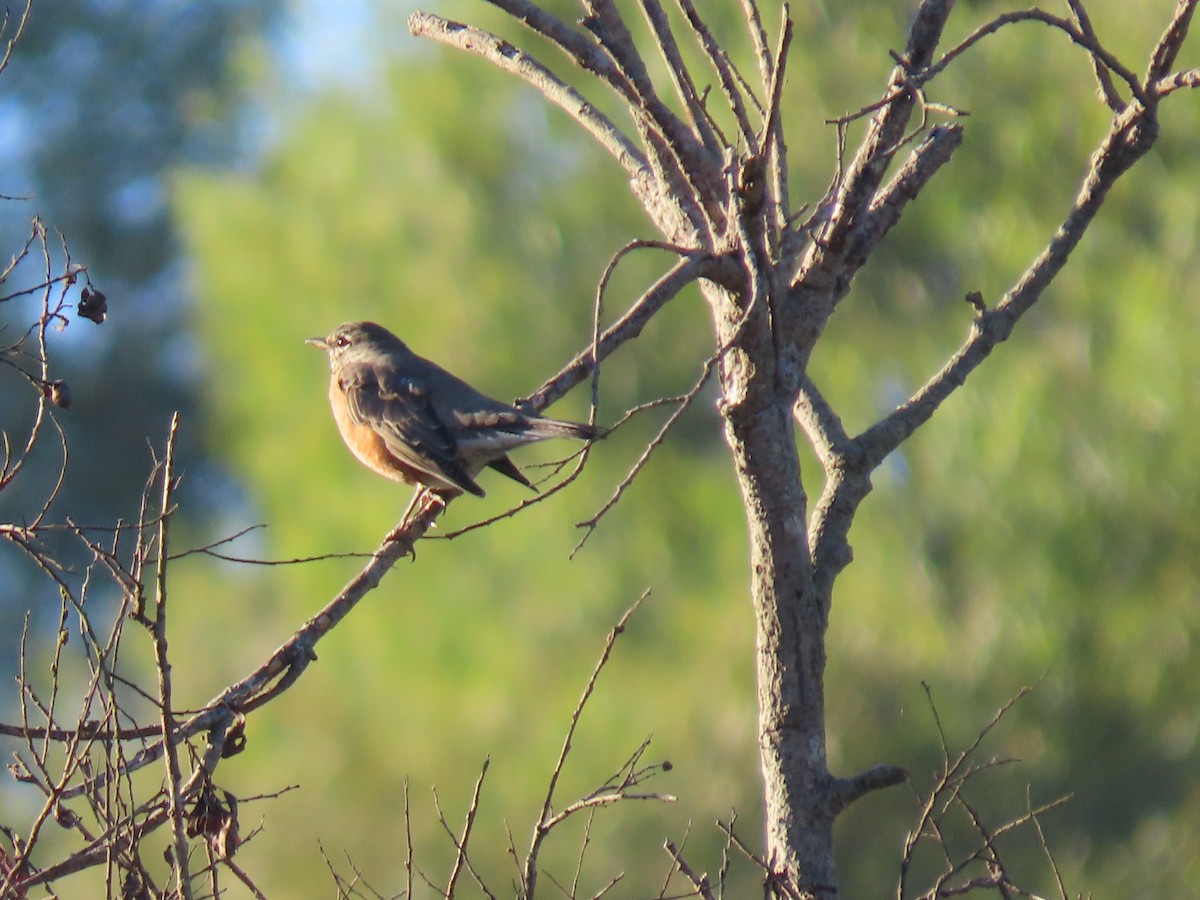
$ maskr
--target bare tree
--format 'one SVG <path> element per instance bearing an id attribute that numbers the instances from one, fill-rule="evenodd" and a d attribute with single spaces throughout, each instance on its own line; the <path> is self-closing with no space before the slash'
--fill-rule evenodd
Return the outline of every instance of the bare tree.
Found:
<path id="1" fill-rule="evenodd" d="M 771 40 L 759 0 L 739 3 L 755 51 L 756 73 L 741 72 L 692 0 L 676 0 L 671 15 L 661 0 L 638 0 L 644 29 L 612 0 L 580 0 L 581 20 L 571 23 L 531 0 L 490 0 L 585 74 L 578 85 L 565 81 L 533 53 L 479 28 L 420 11 L 409 19 L 411 32 L 477 54 L 529 83 L 583 126 L 626 172 L 632 191 L 679 262 L 583 354 L 556 387 L 582 378 L 688 283 L 697 280 L 709 304 L 716 341 L 705 372 L 715 369 L 721 392 L 720 412 L 746 512 L 757 639 L 759 734 L 766 806 L 766 857 L 772 893 L 779 896 L 836 896 L 832 827 L 840 811 L 865 793 L 903 781 L 903 769 L 885 764 L 849 777 L 835 776 L 827 770 L 824 697 L 825 636 L 835 583 L 852 556 L 849 528 L 880 464 L 939 409 L 1043 295 L 1089 227 L 1115 182 L 1151 148 L 1158 134 L 1158 107 L 1173 91 L 1200 85 L 1200 71 L 1174 69 L 1197 3 L 1179 1 L 1149 59 L 1132 66 L 1114 57 L 1094 31 L 1082 0 L 1068 0 L 1069 17 L 1034 9 L 1007 13 L 981 25 L 958 45 L 939 52 L 944 28 L 955 6 L 951 0 L 922 0 L 880 99 L 834 124 L 843 140 L 852 121 L 869 119 L 857 147 L 839 154 L 829 188 L 809 193 L 810 206 L 796 205 L 789 177 L 782 92 L 788 61 L 792 24 L 785 4 L 778 34 Z M 1012 286 L 992 303 L 972 293 L 973 320 L 962 344 L 913 396 L 858 435 L 850 434 L 807 372 L 812 351 L 862 265 L 964 140 L 964 127 L 928 98 L 938 76 L 988 36 L 1022 22 L 1038 22 L 1060 32 L 1082 49 L 1113 117 L 1062 223 Z M 823 467 L 824 487 L 813 503 L 803 489 L 793 426 L 798 420 Z M 591 89 L 606 92 L 624 108 L 626 125 L 621 125 L 584 96 Z M 685 40 L 697 45 L 710 68 L 703 73 L 688 68 L 680 43 Z M 666 78 L 651 78 L 660 58 Z"/>

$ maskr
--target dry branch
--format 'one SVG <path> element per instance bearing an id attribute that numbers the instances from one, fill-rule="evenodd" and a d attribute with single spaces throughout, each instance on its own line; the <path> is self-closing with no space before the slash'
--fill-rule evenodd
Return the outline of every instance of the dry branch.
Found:
<path id="1" fill-rule="evenodd" d="M 428 13 L 416 12 L 409 17 L 409 29 L 414 36 L 429 38 L 481 56 L 503 69 L 517 75 L 530 84 L 582 125 L 603 147 L 609 151 L 632 179 L 642 180 L 647 163 L 643 155 L 612 121 L 535 58 L 496 36 L 475 28 Z"/>

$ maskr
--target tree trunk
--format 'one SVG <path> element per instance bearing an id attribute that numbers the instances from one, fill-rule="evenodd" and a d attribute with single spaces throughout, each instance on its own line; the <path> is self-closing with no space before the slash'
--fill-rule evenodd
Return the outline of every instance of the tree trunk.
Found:
<path id="1" fill-rule="evenodd" d="M 722 411 L 747 517 L 751 564 L 751 594 L 755 612 L 760 754 L 764 780 L 766 859 L 771 871 L 771 895 L 835 896 L 837 892 L 832 832 L 835 814 L 828 801 L 831 780 L 826 761 L 823 682 L 827 617 L 814 585 L 807 527 L 807 499 L 802 485 L 793 414 L 795 394 L 779 371 L 765 302 L 748 313 L 752 320 L 741 325 L 741 318 L 727 317 L 721 341 L 733 343 L 721 369 Z M 721 291 L 709 290 L 710 302 Z"/>

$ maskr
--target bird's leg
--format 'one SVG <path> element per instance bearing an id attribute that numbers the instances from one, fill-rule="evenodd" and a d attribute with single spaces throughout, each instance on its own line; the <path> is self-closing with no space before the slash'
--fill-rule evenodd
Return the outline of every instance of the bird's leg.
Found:
<path id="1" fill-rule="evenodd" d="M 403 528 L 408 521 L 424 494 L 426 489 L 422 486 L 418 485 L 406 509 L 401 518 L 399 528 Z"/>
<path id="2" fill-rule="evenodd" d="M 446 508 L 446 498 L 436 491 L 422 486 L 418 486 L 397 527 L 390 532 L 384 540 L 390 541 L 397 539 L 405 530 L 414 514 L 423 510 L 427 507 L 431 509 L 435 507 Z M 436 528 L 436 522 L 429 525 Z"/>

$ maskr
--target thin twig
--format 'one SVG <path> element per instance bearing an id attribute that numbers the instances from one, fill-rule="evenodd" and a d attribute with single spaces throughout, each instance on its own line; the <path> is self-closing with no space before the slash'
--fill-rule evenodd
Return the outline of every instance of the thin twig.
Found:
<path id="1" fill-rule="evenodd" d="M 576 860 L 576 864 L 571 883 L 569 896 L 573 898 L 578 896 L 580 881 L 587 850 L 591 842 L 592 827 L 595 817 L 595 809 L 589 809 L 585 822 L 579 849 Z"/>
<path id="2" fill-rule="evenodd" d="M 676 0 L 694 34 L 699 45 L 704 52 L 717 76 L 723 93 L 736 122 L 740 137 L 752 154 L 756 151 L 755 134 L 743 97 L 748 97 L 760 112 L 762 105 L 736 66 L 701 18 L 692 0 Z M 723 144 L 730 147 L 730 142 L 724 139 Z M 761 83 L 766 84 L 768 80 L 765 76 Z"/>
<path id="3" fill-rule="evenodd" d="M 687 113 L 690 123 L 709 154 L 719 155 L 721 146 L 706 109 L 676 42 L 667 15 L 659 0 L 638 0 L 644 15 L 651 27 L 680 101 Z"/>
<path id="4" fill-rule="evenodd" d="M 777 894 L 781 894 L 788 900 L 804 900 L 797 887 L 786 878 L 779 875 L 766 859 L 762 858 L 751 850 L 734 831 L 732 823 L 727 824 L 718 821 L 717 826 L 726 836 L 730 844 L 735 847 L 749 860 L 759 867 L 766 876 L 766 887 L 768 891 L 773 889 Z"/>
<path id="5" fill-rule="evenodd" d="M 1118 93 L 1110 70 L 1099 57 L 1093 54 L 1091 58 L 1100 95 L 1113 112 L 1120 112 L 1124 106 L 1124 102 Z M 1082 0 L 1066 0 L 1079 30 L 1099 46 L 1099 41 L 1087 11 Z"/>
<path id="6" fill-rule="evenodd" d="M 631 305 L 623 315 L 609 326 L 592 346 L 578 354 L 521 405 L 536 411 L 544 409 L 588 377 L 596 366 L 623 345 L 639 336 L 653 317 L 688 285 L 701 278 L 722 280 L 733 277 L 736 267 L 731 257 L 713 258 L 697 253 L 693 253 L 680 260 Z"/>
<path id="7" fill-rule="evenodd" d="M 405 843 L 405 898 L 412 898 L 413 894 L 414 852 L 412 829 L 411 809 L 409 793 L 409 783 L 406 777 L 403 784 Z"/>
<path id="8" fill-rule="evenodd" d="M 771 57 L 766 32 L 761 14 L 758 8 L 756 0 L 740 0 L 755 50 L 756 58 L 758 62 L 760 79 L 765 84 L 771 80 L 773 73 Z"/>
<path id="9" fill-rule="evenodd" d="M 456 839 L 451 831 L 451 837 L 456 847 L 455 861 L 445 891 L 445 898 L 453 898 L 458 879 L 464 866 L 468 869 L 483 892 L 492 900 L 496 900 L 495 896 L 486 886 L 469 861 L 467 849 L 475 819 L 479 808 L 482 786 L 490 764 L 490 757 L 485 757 L 480 774 L 476 781 L 463 829 L 461 837 Z"/>
<path id="10" fill-rule="evenodd" d="M 1058 889 L 1060 900 L 1069 900 L 1064 881 L 1056 860 L 1049 846 L 1038 815 L 1034 812 L 1029 794 L 1029 790 L 1027 786 L 1026 795 L 1026 805 L 1030 813 L 1030 817 L 1036 831 L 1042 850 L 1048 861 Z"/>
<path id="11" fill-rule="evenodd" d="M 664 841 L 664 849 L 672 858 L 672 866 L 680 872 L 695 888 L 696 895 L 708 900 L 717 900 L 712 893 L 710 881 L 707 874 L 696 873 L 683 858 L 681 849 L 668 839 Z"/>
<path id="12" fill-rule="evenodd" d="M 1151 106 L 1151 101 L 1137 75 L 1125 66 L 1096 40 L 1094 32 L 1082 28 L 1069 20 L 1035 8 L 1001 14 L 978 28 L 922 71 L 915 72 L 921 83 L 927 83 L 947 68 L 949 64 L 984 38 L 1012 24 L 1023 22 L 1037 22 L 1063 32 L 1071 41 L 1087 51 L 1096 64 L 1101 64 L 1125 83 L 1135 98 L 1144 106 Z"/>
<path id="13" fill-rule="evenodd" d="M 1179 0 L 1174 14 L 1152 52 L 1146 78 L 1148 83 L 1155 82 L 1166 76 L 1174 64 L 1186 38 L 1197 7 L 1197 0 Z"/>
<path id="14" fill-rule="evenodd" d="M 658 448 L 664 444 L 668 434 L 701 393 L 711 377 L 719 357 L 715 356 L 707 360 L 696 383 L 680 400 L 676 408 L 659 429 L 605 503 L 588 519 L 578 523 L 577 527 L 584 529 L 584 533 L 569 555 L 573 558 L 585 544 L 598 526 L 601 519 L 616 505 Z"/>
<path id="15" fill-rule="evenodd" d="M 943 854 L 945 867 L 929 896 L 944 896 L 943 887 L 948 880 L 962 871 L 963 867 L 978 859 L 978 851 L 961 861 L 954 862 L 938 825 L 938 808 L 948 809 L 951 804 L 960 803 L 971 813 L 962 798 L 961 792 L 964 784 L 979 773 L 1003 764 L 1007 760 L 996 760 L 977 765 L 972 762 L 983 742 L 994 730 L 1013 707 L 1032 691 L 1032 687 L 1024 687 L 998 709 L 989 722 L 978 732 L 973 741 L 952 760 L 945 731 L 929 686 L 922 682 L 933 716 L 943 755 L 942 768 L 927 796 L 922 801 L 917 823 L 909 832 L 905 839 L 896 894 L 897 900 L 903 900 L 907 895 L 907 880 L 917 847 L 932 829 L 933 841 Z M 1029 814 L 1007 825 L 1004 830 L 1008 830 L 1031 819 Z M 1061 803 L 1060 799 L 1030 814 L 1053 808 Z"/>
<path id="16" fill-rule="evenodd" d="M 162 727 L 162 740 L 167 772 L 168 809 L 173 833 L 173 866 L 176 875 L 177 889 L 185 900 L 192 900 L 193 894 L 189 871 L 187 826 L 181 791 L 182 778 L 172 705 L 172 669 L 168 653 L 167 622 L 167 571 L 169 513 L 176 481 L 174 466 L 179 417 L 175 412 L 169 426 L 165 455 L 161 469 L 162 489 L 158 534 L 158 549 L 155 573 L 155 598 L 153 623 L 148 623 L 152 633 L 159 693 L 158 698 Z"/>
<path id="17" fill-rule="evenodd" d="M 566 760 L 571 750 L 574 736 L 583 712 L 594 690 L 600 674 L 608 663 L 617 640 L 624 632 L 630 619 L 650 594 L 648 589 L 628 608 L 607 636 L 605 645 L 581 696 L 572 713 L 566 735 L 558 757 L 552 770 L 546 794 L 534 830 L 522 873 L 522 897 L 533 898 L 538 875 L 538 856 L 543 843 L 555 819 L 551 812 L 558 783 L 565 767 Z"/>

